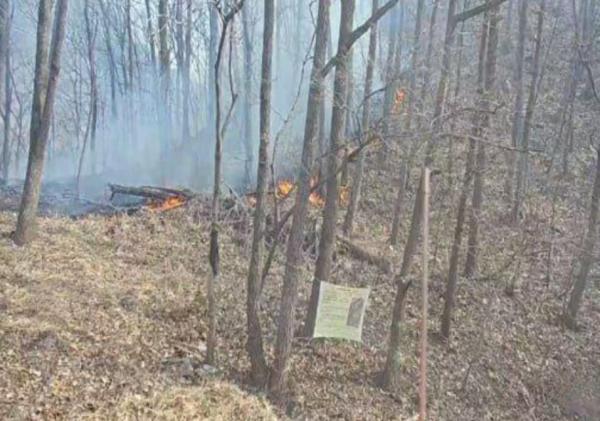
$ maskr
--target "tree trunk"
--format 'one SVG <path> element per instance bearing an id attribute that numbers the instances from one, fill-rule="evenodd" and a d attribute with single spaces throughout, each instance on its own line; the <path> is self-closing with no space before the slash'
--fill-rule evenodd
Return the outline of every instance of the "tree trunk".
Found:
<path id="1" fill-rule="evenodd" d="M 90 84 L 90 112 L 88 128 L 87 127 L 81 154 L 76 179 L 76 187 L 77 197 L 80 193 L 80 179 L 82 172 L 85 156 L 88 140 L 90 136 L 90 152 L 92 163 L 92 173 L 95 173 L 95 146 L 98 111 L 97 77 L 95 64 L 95 57 L 96 23 L 93 28 L 90 17 L 90 9 L 89 0 L 85 0 L 84 15 L 89 72 Z"/>
<path id="2" fill-rule="evenodd" d="M 421 106 L 423 106 L 427 98 L 428 94 L 427 90 L 428 90 L 430 86 L 431 76 L 431 61 L 433 50 L 433 43 L 435 36 L 435 28 L 436 24 L 437 12 L 440 0 L 434 0 L 430 19 L 429 28 L 428 41 L 425 59 L 425 62 L 423 68 L 423 83 L 421 88 L 421 92 L 420 96 L 421 100 Z"/>
<path id="3" fill-rule="evenodd" d="M 514 84 L 516 92 L 511 134 L 512 148 L 518 148 L 521 142 L 522 129 L 523 123 L 523 82 L 525 47 L 527 28 L 527 14 L 528 0 L 520 0 L 518 33 L 516 63 L 515 67 Z M 504 189 L 506 197 L 509 202 L 513 200 L 513 182 L 516 166 L 516 151 L 507 151 L 508 164 L 507 176 Z"/>
<path id="4" fill-rule="evenodd" d="M 372 89 L 377 46 L 377 23 L 371 28 L 365 80 L 364 95 L 361 126 L 363 144 L 369 138 L 370 126 L 371 101 L 369 96 Z M 346 236 L 351 236 L 354 222 L 354 217 L 357 211 L 361 193 L 363 178 L 365 155 L 364 149 L 359 152 L 356 166 L 353 177 L 350 201 L 344 220 L 343 231 Z M 375 11 L 378 7 L 378 0 L 373 0 L 372 10 Z"/>
<path id="5" fill-rule="evenodd" d="M 248 5 L 242 9 L 244 50 L 244 144 L 245 154 L 244 179 L 244 184 L 246 188 L 250 188 L 251 180 L 251 172 L 254 165 L 253 135 L 252 114 L 252 78 L 253 74 L 252 57 L 252 34 L 250 26 L 249 8 Z"/>
<path id="6" fill-rule="evenodd" d="M 428 336 L 428 310 L 429 267 L 429 211 L 430 207 L 429 203 L 430 191 L 429 187 L 430 171 L 428 168 L 424 168 L 423 220 L 422 280 L 421 291 L 422 295 L 421 302 L 420 340 L 420 351 L 419 372 L 420 376 L 419 383 L 419 421 L 425 421 L 427 418 L 427 358 Z"/>
<path id="7" fill-rule="evenodd" d="M 458 263 L 463 234 L 464 225 L 466 217 L 466 205 L 471 183 L 473 179 L 477 145 L 475 138 L 482 136 L 485 116 L 477 113 L 473 115 L 472 137 L 469 141 L 465 172 L 458 205 L 457 219 L 451 253 L 444 306 L 441 322 L 441 334 L 443 338 L 448 339 L 450 335 L 450 330 L 454 308 L 455 294 L 458 278 Z M 485 77 L 487 87 L 488 81 L 485 67 L 486 61 L 488 66 L 492 64 L 486 59 L 486 50 L 490 55 L 495 48 L 494 38 L 495 32 L 494 14 L 489 14 L 484 21 L 479 52 L 478 80 L 479 106 L 483 107 L 486 101 L 485 97 L 489 94 L 483 87 Z M 489 70 L 494 72 L 493 68 Z M 495 66 L 495 59 L 493 65 Z"/>
<path id="8" fill-rule="evenodd" d="M 406 187 L 409 177 L 409 164 L 407 159 L 403 159 L 400 165 L 400 176 L 398 184 L 398 190 L 394 204 L 392 227 L 390 237 L 390 244 L 393 246 L 397 245 L 401 226 L 401 220 L 403 215 L 404 205 L 404 200 L 406 191 Z"/>
<path id="9" fill-rule="evenodd" d="M 294 319 L 297 296 L 299 270 L 302 260 L 302 245 L 304 238 L 304 229 L 308 208 L 308 199 L 310 192 L 310 180 L 314 157 L 314 148 L 318 133 L 319 113 L 323 92 L 323 76 L 321 72 L 325 62 L 330 0 L 319 0 L 314 54 L 307 108 L 302 157 L 302 162 L 298 176 L 298 185 L 293 214 L 293 219 L 287 244 L 285 272 L 284 276 L 282 296 L 280 305 L 274 363 L 270 378 L 270 396 L 278 400 L 284 397 L 287 374 L 286 368 L 291 349 L 294 330 Z"/>
<path id="10" fill-rule="evenodd" d="M 260 103 L 260 136 L 259 159 L 257 175 L 256 202 L 254 217 L 254 226 L 251 256 L 247 282 L 247 329 L 248 333 L 247 348 L 250 357 L 251 367 L 250 377 L 253 384 L 258 387 L 264 387 L 267 379 L 267 366 L 264 353 L 261 328 L 259 316 L 261 273 L 263 257 L 263 248 L 265 229 L 265 203 L 268 180 L 270 127 L 270 118 L 271 98 L 274 19 L 274 0 L 265 0 L 264 19 Z"/>
<path id="11" fill-rule="evenodd" d="M 147 19 L 147 30 L 148 42 L 150 49 L 150 55 L 153 71 L 156 71 L 157 63 L 156 55 L 155 38 L 153 26 L 152 10 L 151 9 L 150 0 L 145 0 L 145 4 Z"/>
<path id="12" fill-rule="evenodd" d="M 158 7 L 158 23 L 159 45 L 159 64 L 160 106 L 159 111 L 161 155 L 165 160 L 171 140 L 171 134 L 169 98 L 170 82 L 170 62 L 168 0 L 159 0 Z M 161 172 L 160 176 L 162 184 L 166 184 L 168 176 L 166 172 L 168 167 L 163 165 L 159 167 Z"/>
<path id="13" fill-rule="evenodd" d="M 403 361 L 401 345 L 403 320 L 406 297 L 411 282 L 406 280 L 418 243 L 423 214 L 423 206 L 425 190 L 424 184 L 426 179 L 422 173 L 420 180 L 419 185 L 415 199 L 415 205 L 413 211 L 411 230 L 404 251 L 400 272 L 396 276 L 397 289 L 394 303 L 387 354 L 385 365 L 382 375 L 382 386 L 386 389 L 390 390 L 397 386 L 401 367 Z"/>
<path id="14" fill-rule="evenodd" d="M 134 45 L 132 25 L 131 4 L 131 0 L 127 0 L 125 7 L 126 13 L 126 20 L 127 42 L 127 50 L 128 72 L 129 84 L 129 89 L 133 92 L 134 70 Z"/>
<path id="15" fill-rule="evenodd" d="M 51 0 L 40 0 L 38 12 L 38 21 L 34 89 L 30 129 L 30 147 L 26 178 L 16 228 L 13 239 L 17 245 L 23 245 L 31 241 L 35 232 L 35 220 L 38 208 L 45 154 L 46 147 L 60 70 L 61 53 L 66 29 L 66 21 L 68 9 L 68 0 L 57 0 L 51 44 L 50 42 L 51 14 L 52 7 Z"/>
<path id="16" fill-rule="evenodd" d="M 586 286 L 588 276 L 592 265 L 594 261 L 594 248 L 597 238 L 597 226 L 600 201 L 600 149 L 597 149 L 596 172 L 592 195 L 587 231 L 582 249 L 582 255 L 580 256 L 579 269 L 575 278 L 573 286 L 568 303 L 563 314 L 563 318 L 566 326 L 571 329 L 577 329 L 577 324 L 576 320 Z"/>
<path id="17" fill-rule="evenodd" d="M 544 20 L 545 10 L 545 0 L 541 0 L 537 23 L 532 75 L 525 115 L 523 126 L 521 147 L 522 151 L 520 156 L 517 174 L 517 182 L 514 203 L 512 213 L 512 220 L 514 224 L 518 222 L 523 199 L 527 192 L 527 183 L 529 171 L 529 141 L 531 129 L 532 119 L 535 110 L 535 106 L 537 99 L 537 88 L 539 85 L 541 50 Z"/>
<path id="18" fill-rule="evenodd" d="M 451 49 L 453 42 L 455 25 L 454 18 L 457 0 L 449 0 L 447 13 L 446 30 L 442 54 L 442 62 L 434 107 L 433 122 L 433 133 L 427 138 L 425 165 L 428 166 L 433 162 L 433 154 L 434 146 L 437 141 L 437 138 L 442 129 L 442 116 L 445 103 L 446 93 L 450 70 Z"/>
<path id="19" fill-rule="evenodd" d="M 483 202 L 483 195 L 485 179 L 486 152 L 484 142 L 479 142 L 477 148 L 477 152 L 475 165 L 474 188 L 473 192 L 468 241 L 467 256 L 465 266 L 465 274 L 468 278 L 473 276 L 477 267 L 479 243 L 479 223 L 481 219 L 481 210 Z M 481 107 L 484 111 L 484 115 L 481 118 L 481 132 L 479 136 L 483 137 L 490 124 L 490 113 L 492 109 L 491 99 L 494 94 L 494 88 L 496 76 L 496 70 L 498 38 L 498 7 L 489 10 L 489 29 L 485 75 L 485 83 Z"/>
<path id="20" fill-rule="evenodd" d="M 191 139 L 190 116 L 190 97 L 191 85 L 190 80 L 192 51 L 192 42 L 193 20 L 192 11 L 193 5 L 192 0 L 186 0 L 186 18 L 185 41 L 184 64 L 183 75 L 183 89 L 182 132 L 183 142 L 188 143 Z"/>
<path id="21" fill-rule="evenodd" d="M 410 80 L 408 98 L 408 104 L 406 126 L 406 131 L 410 130 L 414 115 L 416 100 L 418 61 L 418 55 L 420 48 L 420 40 L 422 29 L 422 24 L 424 4 L 424 0 L 418 0 L 416 8 L 415 27 L 413 39 L 413 46 L 411 60 Z"/>
<path id="22" fill-rule="evenodd" d="M 224 127 L 222 126 L 221 101 L 220 68 L 225 41 L 228 33 L 228 27 L 243 5 L 243 0 L 233 4 L 230 10 L 222 19 L 222 27 L 217 50 L 216 59 L 214 64 L 215 114 L 215 141 L 214 164 L 213 192 L 211 208 L 211 221 L 209 255 L 209 261 L 212 271 L 212 275 L 209 279 L 208 286 L 208 329 L 206 362 L 211 365 L 215 365 L 217 361 L 216 354 L 217 341 L 216 332 L 217 304 L 216 286 L 220 278 L 219 237 L 219 221 L 222 171 L 222 148 Z M 231 107 L 235 104 L 235 95 Z"/>
<path id="23" fill-rule="evenodd" d="M 111 18 L 106 7 L 105 0 L 100 0 L 99 3 L 103 16 L 103 26 L 105 42 L 107 52 L 110 81 L 111 111 L 111 116 L 114 123 L 117 119 L 117 102 L 116 98 L 117 80 L 117 70 L 112 41 L 112 36 L 110 30 L 110 22 Z"/>
<path id="24" fill-rule="evenodd" d="M 4 137 L 2 151 L 2 179 L 6 181 L 9 175 L 10 157 L 10 132 L 12 105 L 12 94 L 10 60 L 10 29 L 11 25 L 10 10 L 10 0 L 1 0 L 0 3 L 0 101 L 4 100 L 3 121 L 4 119 Z"/>
<path id="25" fill-rule="evenodd" d="M 382 134 L 384 141 L 388 139 L 392 124 L 394 102 L 396 90 L 399 84 L 398 78 L 400 74 L 402 54 L 404 15 L 404 2 L 395 7 L 392 15 L 389 20 L 388 35 L 389 39 L 387 55 L 386 59 L 384 80 L 386 85 L 384 94 L 383 109 Z M 384 144 L 379 153 L 378 159 L 380 163 L 385 164 L 388 147 Z"/>
<path id="26" fill-rule="evenodd" d="M 208 62 L 209 76 L 208 80 L 209 84 L 208 93 L 208 113 L 207 118 L 209 131 L 214 137 L 214 133 L 211 132 L 213 127 L 212 124 L 215 119 L 215 80 L 216 76 L 214 70 L 214 65 L 216 61 L 217 51 L 219 39 L 219 17 L 216 8 L 211 3 L 209 6 L 209 35 L 208 58 Z"/>
<path id="27" fill-rule="evenodd" d="M 347 45 L 352 29 L 355 4 L 355 0 L 345 0 L 342 4 L 338 49 L 336 54 L 340 59 L 336 66 L 334 86 L 330 141 L 328 152 L 328 161 L 326 187 L 326 201 L 323 216 L 318 254 L 305 326 L 305 336 L 311 336 L 313 332 L 319 293 L 319 285 L 321 281 L 325 281 L 329 279 L 335 242 L 339 191 L 337 172 L 338 164 L 338 154 L 344 135 L 345 120 L 347 116 L 348 78 L 349 51 Z"/>

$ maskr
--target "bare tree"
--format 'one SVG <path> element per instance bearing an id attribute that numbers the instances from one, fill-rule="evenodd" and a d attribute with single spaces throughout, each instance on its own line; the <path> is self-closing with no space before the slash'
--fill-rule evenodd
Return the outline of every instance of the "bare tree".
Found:
<path id="1" fill-rule="evenodd" d="M 206 362 L 211 365 L 216 365 L 216 355 L 217 339 L 216 334 L 217 298 L 215 289 L 220 276 L 219 237 L 219 220 L 221 193 L 222 149 L 223 135 L 237 97 L 233 96 L 226 118 L 222 122 L 220 71 L 221 62 L 229 26 L 242 7 L 245 0 L 239 0 L 230 6 L 227 12 L 223 11 L 220 4 L 214 5 L 222 21 L 222 25 L 214 68 L 215 98 L 215 146 L 213 192 L 211 207 L 211 221 L 209 255 L 209 261 L 212 271 L 212 275 L 208 283 L 208 311 L 209 325 L 207 339 L 207 349 Z"/>
<path id="2" fill-rule="evenodd" d="M 68 7 L 68 0 L 57 0 L 51 42 L 50 36 L 52 0 L 40 0 L 38 11 L 38 20 L 34 88 L 34 97 L 32 106 L 30 130 L 30 146 L 26 178 L 16 228 L 13 239 L 16 244 L 21 246 L 31 241 L 35 233 L 36 217 L 39 201 L 45 154 L 60 70 L 61 52 L 65 36 Z"/>
<path id="3" fill-rule="evenodd" d="M 1 162 L 2 168 L 2 177 L 4 181 L 8 178 L 10 162 L 10 125 L 12 101 L 12 89 L 10 81 L 10 29 L 11 25 L 10 8 L 10 0 L 1 0 L 0 3 L 0 101 L 4 100 L 4 111 L 3 115 L 4 125 L 4 138 L 2 150 L 2 158 Z"/>
<path id="4" fill-rule="evenodd" d="M 474 171 L 483 171 L 483 164 L 480 160 L 480 149 L 484 146 L 482 141 L 477 146 L 475 138 L 481 138 L 489 124 L 489 112 L 491 108 L 491 99 L 495 82 L 496 66 L 496 55 L 498 40 L 497 20 L 498 12 L 497 8 L 493 8 L 486 17 L 483 26 L 479 53 L 478 84 L 479 98 L 478 102 L 481 112 L 474 115 L 472 134 L 469 144 L 464 178 L 459 200 L 457 220 L 454 234 L 444 306 L 441 323 L 441 333 L 444 338 L 449 338 L 458 277 L 458 262 L 466 213 L 466 205 L 471 183 L 473 177 L 478 178 Z M 475 186 L 474 191 L 483 187 Z"/>
<path id="5" fill-rule="evenodd" d="M 325 63 L 327 43 L 327 36 L 330 4 L 330 0 L 319 0 L 316 29 L 315 45 L 308 98 L 301 166 L 298 176 L 298 185 L 295 201 L 290 232 L 287 243 L 285 272 L 284 276 L 282 296 L 280 304 L 274 365 L 270 376 L 269 391 L 271 397 L 278 400 L 283 398 L 285 391 L 287 364 L 291 350 L 294 327 L 294 317 L 297 299 L 298 273 L 302 258 L 302 245 L 304 234 L 304 230 L 308 209 L 308 200 L 310 192 L 310 180 L 314 157 L 314 148 L 318 133 L 320 104 L 323 100 L 323 82 L 324 76 L 321 70 Z"/>
<path id="6" fill-rule="evenodd" d="M 97 30 L 97 21 L 92 22 L 90 14 L 90 5 L 89 0 L 85 0 L 84 13 L 85 28 L 87 48 L 90 89 L 90 115 L 88 128 L 85 135 L 77 172 L 76 181 L 76 190 L 78 196 L 80 189 L 80 182 L 88 140 L 90 137 L 90 152 L 92 163 L 92 173 L 96 173 L 95 162 L 96 158 L 95 153 L 96 135 L 98 116 L 98 89 L 97 84 L 96 61 L 95 55 Z"/>
<path id="7" fill-rule="evenodd" d="M 352 29 L 355 4 L 354 0 L 342 1 L 342 6 L 338 47 L 336 55 L 339 59 L 336 67 L 333 96 L 334 95 L 331 123 L 331 131 L 328 152 L 328 161 L 326 187 L 326 201 L 323 216 L 319 248 L 305 328 L 307 334 L 313 332 L 316 313 L 316 304 L 318 300 L 319 283 L 323 280 L 327 280 L 330 274 L 332 257 L 335 244 L 335 235 L 337 220 L 337 214 L 339 190 L 337 172 L 338 164 L 338 154 L 344 134 L 348 94 L 348 59 L 349 49 L 346 49 Z"/>
<path id="8" fill-rule="evenodd" d="M 257 387 L 262 387 L 266 384 L 267 376 L 267 366 L 263 347 L 261 326 L 259 316 L 261 272 L 263 256 L 263 248 L 265 229 L 265 202 L 268 182 L 270 127 L 272 72 L 273 42 L 274 23 L 275 17 L 274 12 L 275 8 L 274 0 L 265 0 L 264 19 L 260 100 L 260 140 L 257 179 L 256 200 L 252 248 L 247 284 L 247 330 L 248 334 L 247 347 L 251 364 L 250 378 Z"/>
<path id="9" fill-rule="evenodd" d="M 158 24 L 159 46 L 159 71 L 160 99 L 159 104 L 160 139 L 161 149 L 164 157 L 167 153 L 171 141 L 171 122 L 169 101 L 170 81 L 170 59 L 169 36 L 169 29 L 168 0 L 159 0 L 158 7 Z M 161 181 L 165 184 L 167 175 L 167 166 L 161 166 Z"/>
<path id="10" fill-rule="evenodd" d="M 473 191 L 469 230 L 467 255 L 465 266 L 465 274 L 468 278 L 473 276 L 477 267 L 479 243 L 479 231 L 484 191 L 486 164 L 486 146 L 484 142 L 479 142 L 477 146 L 477 150 L 475 166 L 474 187 Z M 495 82 L 496 64 L 496 54 L 498 42 L 498 25 L 497 21 L 498 17 L 497 8 L 490 9 L 489 39 L 487 49 L 484 95 L 482 102 L 482 107 L 484 111 L 482 118 L 481 128 L 482 128 L 480 136 L 484 136 L 484 132 L 489 126 L 490 114 L 492 110 L 490 103 L 493 92 Z"/>
<path id="11" fill-rule="evenodd" d="M 597 230 L 598 216 L 600 205 L 600 148 L 597 148 L 596 171 L 595 178 L 591 200 L 590 211 L 588 222 L 587 231 L 583 244 L 581 255 L 579 258 L 579 267 L 576 275 L 568 302 L 563 314 L 563 319 L 567 327 L 571 329 L 577 329 L 577 323 L 576 318 L 580 308 L 590 270 L 594 260 L 594 249 L 597 238 Z"/>
<path id="12" fill-rule="evenodd" d="M 515 101 L 513 115 L 511 137 L 513 149 L 519 147 L 522 132 L 523 112 L 523 75 L 527 26 L 527 16 L 528 0 L 520 0 L 517 50 L 515 66 L 515 73 L 513 77 L 513 81 L 515 88 Z M 508 170 L 504 188 L 506 197 L 511 202 L 513 198 L 513 182 L 516 166 L 516 152 L 512 151 L 507 151 L 507 158 Z"/>
<path id="13" fill-rule="evenodd" d="M 366 72 L 362 108 L 361 132 L 362 142 L 364 142 L 368 139 L 370 131 L 371 97 L 370 97 L 372 88 L 377 46 L 377 23 L 371 29 L 370 33 Z M 345 235 L 351 235 L 354 221 L 354 216 L 358 209 L 363 180 L 364 165 L 365 157 L 365 152 L 364 150 L 359 153 L 352 181 L 352 187 L 350 200 L 344 221 L 343 230 Z M 378 0 L 373 0 L 372 7 L 373 12 L 377 10 L 378 6 Z"/>
<path id="14" fill-rule="evenodd" d="M 419 374 L 420 372 L 419 387 L 419 421 L 425 421 L 427 417 L 427 367 L 428 325 L 428 309 L 429 257 L 429 230 L 430 188 L 429 184 L 430 180 L 430 170 L 424 167 L 423 172 L 424 185 L 423 206 L 423 234 L 422 269 L 422 280 L 421 291 L 422 293 L 421 306 L 420 349 Z"/>
<path id="15" fill-rule="evenodd" d="M 541 50 L 545 10 L 545 0 L 541 0 L 538 14 L 534 53 L 531 80 L 522 131 L 521 147 L 523 151 L 519 157 L 519 165 L 518 165 L 515 195 L 512 212 L 512 219 L 515 223 L 518 221 L 523 199 L 527 191 L 527 181 L 529 170 L 529 142 L 533 116 L 537 99 L 537 92 L 539 84 L 541 61 Z"/>
<path id="16" fill-rule="evenodd" d="M 244 183 L 246 187 L 250 187 L 251 171 L 254 165 L 252 110 L 252 84 L 253 66 L 252 55 L 253 51 L 252 46 L 252 33 L 250 23 L 249 9 L 248 4 L 242 10 L 243 35 L 244 47 L 244 137 L 245 158 L 244 177 Z"/>
<path id="17" fill-rule="evenodd" d="M 328 280 L 330 275 L 333 253 L 335 245 L 339 190 L 337 174 L 338 170 L 338 155 L 342 148 L 345 122 L 347 116 L 348 60 L 352 46 L 357 40 L 375 25 L 378 20 L 394 7 L 398 0 L 391 0 L 374 11 L 369 19 L 357 28 L 352 31 L 354 8 L 353 0 L 346 0 L 342 5 L 340 28 L 337 51 L 335 55 L 325 66 L 321 72 L 325 74 L 335 66 L 336 70 L 334 84 L 334 100 L 332 112 L 330 140 L 327 159 L 326 200 L 323 216 L 318 254 L 309 302 L 309 306 L 305 323 L 305 332 L 308 336 L 313 333 L 319 293 L 319 285 L 321 281 Z"/>
<path id="18" fill-rule="evenodd" d="M 182 72 L 183 84 L 183 89 L 182 132 L 183 142 L 189 142 L 191 138 L 190 118 L 191 84 L 191 64 L 193 52 L 192 40 L 193 24 L 193 4 L 192 0 L 186 0 L 186 21 L 184 50 L 184 67 Z"/>
<path id="19" fill-rule="evenodd" d="M 111 116 L 116 122 L 117 116 L 117 102 L 116 97 L 117 83 L 117 68 L 114 50 L 112 40 L 112 35 L 110 28 L 111 17 L 106 5 L 105 0 L 100 0 L 99 3 L 103 17 L 103 27 L 104 37 L 107 54 L 110 80 L 111 106 Z"/>

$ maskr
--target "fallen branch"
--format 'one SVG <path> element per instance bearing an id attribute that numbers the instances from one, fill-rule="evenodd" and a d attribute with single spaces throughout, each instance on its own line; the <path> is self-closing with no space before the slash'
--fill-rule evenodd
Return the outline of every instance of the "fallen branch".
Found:
<path id="1" fill-rule="evenodd" d="M 193 198 L 194 194 L 187 190 L 181 190 L 161 187 L 147 186 L 136 187 L 113 184 L 109 184 L 108 186 L 111 192 L 110 200 L 112 200 L 116 194 L 128 195 L 148 198 L 152 199 L 165 200 L 174 197 L 180 197 L 186 199 Z"/>
<path id="2" fill-rule="evenodd" d="M 377 255 L 354 243 L 352 241 L 345 237 L 338 235 L 337 238 L 338 242 L 340 242 L 342 246 L 346 248 L 352 257 L 378 267 L 380 270 L 386 274 L 391 274 L 393 270 L 391 261 L 382 256 Z"/>

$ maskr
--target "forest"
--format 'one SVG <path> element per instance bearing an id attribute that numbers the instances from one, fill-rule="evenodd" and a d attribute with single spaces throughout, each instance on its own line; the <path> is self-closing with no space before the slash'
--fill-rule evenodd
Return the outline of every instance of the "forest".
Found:
<path id="1" fill-rule="evenodd" d="M 256 420 L 299 419 L 390 420 L 600 420 L 600 253 L 598 249 L 600 185 L 600 3 L 587 0 L 0 0 L 0 418 L 8 420 Z"/>

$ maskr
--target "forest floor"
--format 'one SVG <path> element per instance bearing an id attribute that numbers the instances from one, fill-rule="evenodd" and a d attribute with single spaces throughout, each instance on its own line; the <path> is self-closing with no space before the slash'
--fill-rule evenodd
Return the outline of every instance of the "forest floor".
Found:
<path id="1" fill-rule="evenodd" d="M 201 215 L 199 223 L 194 221 L 197 210 L 192 206 L 163 213 L 141 212 L 135 216 L 91 217 L 83 219 L 41 218 L 38 239 L 25 249 L 13 246 L 8 236 L 16 221 L 13 212 L 0 214 L 0 302 L 0 419 L 195 419 L 267 419 L 291 417 L 301 419 L 409 419 L 416 414 L 419 258 L 411 274 L 416 278 L 409 294 L 403 346 L 405 350 L 403 385 L 394 393 L 383 392 L 377 385 L 377 377 L 383 365 L 395 288 L 391 277 L 341 251 L 337 252 L 331 282 L 372 288 L 361 343 L 297 338 L 290 369 L 290 402 L 286 408 L 272 408 L 243 382 L 249 365 L 245 351 L 245 286 L 249 247 L 248 227 L 230 223 L 223 226 L 219 296 L 219 368 L 203 366 L 206 328 L 205 287 L 208 276 L 208 219 Z M 548 229 L 553 207 L 540 195 L 532 194 L 519 230 L 506 224 L 500 194 L 491 184 L 487 190 L 478 278 L 460 281 L 452 337 L 448 344 L 437 340 L 450 244 L 454 225 L 454 201 L 435 189 L 432 219 L 429 403 L 432 420 L 513 420 L 600 419 L 600 289 L 593 279 L 581 311 L 581 332 L 566 331 L 558 321 L 570 277 L 571 258 L 579 243 L 585 223 L 585 206 L 566 206 L 561 200 L 554 208 L 555 230 Z M 394 192 L 388 171 L 370 171 L 353 240 L 398 262 L 403 247 L 393 248 L 386 244 Z M 280 252 L 266 283 L 262 319 L 267 347 L 271 355 L 284 266 Z M 308 250 L 301 283 L 297 319 L 300 326 L 307 306 L 314 257 Z M 509 283 L 515 283 L 516 293 L 509 297 L 504 291 Z M 409 210 L 403 224 L 407 230 Z"/>

